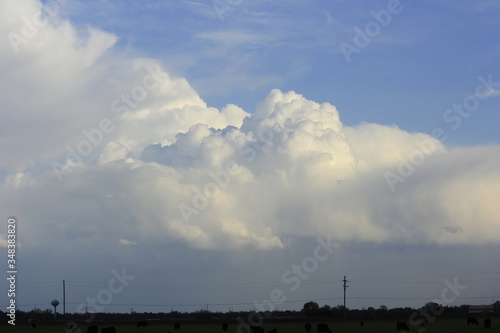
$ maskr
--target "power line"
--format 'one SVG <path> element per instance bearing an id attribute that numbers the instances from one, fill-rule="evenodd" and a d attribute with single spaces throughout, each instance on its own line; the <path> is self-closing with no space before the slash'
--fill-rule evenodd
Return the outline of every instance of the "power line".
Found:
<path id="1" fill-rule="evenodd" d="M 417 277 L 413 276 L 386 278 L 377 278 L 359 279 L 351 280 L 352 282 L 363 283 L 430 283 L 441 282 L 447 277 L 443 276 L 430 275 L 432 276 L 425 276 Z M 499 271 L 495 272 L 472 273 L 462 274 L 453 274 L 453 277 L 459 277 L 489 275 L 499 275 L 498 277 L 491 278 L 461 279 L 461 281 L 466 282 L 496 280 L 500 279 L 500 273 Z"/>
<path id="2" fill-rule="evenodd" d="M 347 282 L 354 282 L 357 284 L 367 283 L 380 284 L 384 283 L 403 284 L 442 283 L 445 277 L 435 276 L 413 277 L 371 278 L 348 280 L 343 275 L 343 279 L 335 278 L 328 278 L 302 281 L 301 286 L 327 284 L 342 282 L 344 293 L 343 297 L 344 305 L 344 318 L 346 307 L 346 288 L 348 288 Z M 199 289 L 206 290 L 234 289 L 283 287 L 284 283 L 262 282 L 257 283 L 247 282 L 241 283 L 224 284 L 218 283 L 194 284 L 180 284 L 174 285 L 168 284 L 136 284 L 128 286 L 127 289 L 146 290 L 144 289 L 159 290 L 180 290 L 184 289 L 195 290 Z M 453 275 L 455 277 L 469 277 L 461 280 L 461 282 L 498 281 L 500 277 L 491 277 L 496 275 L 500 275 L 500 272 L 488 272 Z M 207 306 L 206 302 L 201 303 L 187 304 L 110 304 L 114 306 L 159 307 L 186 307 Z M 367 300 L 428 300 L 433 297 L 350 297 L 350 299 Z M 105 287 L 107 284 L 100 284 L 78 281 L 68 282 L 63 279 L 63 294 L 64 296 L 66 284 L 72 288 L 78 288 Z M 23 289 L 34 288 L 60 287 L 60 283 L 43 282 L 23 284 Z M 238 303 L 219 303 L 207 304 L 211 306 L 223 306 L 252 305 L 255 303 L 245 302 Z M 455 299 L 483 299 L 500 298 L 500 296 L 471 296 L 467 297 L 458 297 Z M 328 301 L 341 299 L 341 297 L 332 297 L 315 299 L 315 301 Z M 290 300 L 280 303 L 295 303 L 311 301 L 311 299 L 305 300 Z M 18 305 L 23 307 L 45 305 L 45 303 L 38 304 Z M 65 299 L 63 295 L 63 305 L 66 304 Z M 81 304 L 79 303 L 67 303 L 70 304 Z"/>
<path id="3" fill-rule="evenodd" d="M 227 306 L 250 305 L 256 305 L 252 302 L 226 303 L 205 303 L 175 304 L 149 304 L 127 303 L 108 304 L 111 306 L 126 307 L 134 306 L 132 307 L 195 307 L 199 306 L 206 307 L 207 305 L 212 306 Z M 429 300 L 429 297 L 352 297 L 349 299 L 374 300 Z M 311 301 L 322 301 L 339 300 L 343 297 L 331 297 L 329 298 L 303 299 L 299 300 L 288 300 L 279 303 L 299 303 Z M 475 299 L 483 299 L 500 298 L 500 295 L 495 295 L 491 296 L 479 296 L 457 297 L 456 300 Z M 38 303 L 34 304 L 19 304 L 19 307 L 38 306 L 46 305 L 46 303 Z M 82 304 L 75 302 L 69 302 L 66 304 L 77 305 Z"/>
<path id="4" fill-rule="evenodd" d="M 276 287 L 283 286 L 283 282 L 271 281 L 273 282 L 265 282 L 217 283 L 212 283 L 202 284 L 198 283 L 188 284 L 140 284 L 136 283 L 127 287 L 127 289 L 146 289 L 159 290 L 163 289 L 167 290 L 172 289 L 228 289 L 257 288 Z M 386 278 L 368 278 L 352 279 L 348 281 L 360 284 L 379 283 L 404 284 L 416 284 L 441 283 L 446 277 L 433 275 L 435 276 L 425 276 L 417 277 L 413 276 Z M 500 271 L 494 272 L 475 273 L 452 275 L 455 277 L 494 275 L 499 275 L 498 277 L 490 277 L 461 279 L 461 282 L 495 281 L 500 280 Z M 75 288 L 95 287 L 99 288 L 106 287 L 107 283 L 94 283 L 83 281 L 66 281 L 66 285 Z M 330 284 L 343 281 L 342 277 L 336 278 L 328 278 L 302 281 L 301 286 L 312 285 Z M 22 283 L 22 289 L 35 288 L 39 288 L 60 287 L 60 282 L 37 282 L 35 283 Z"/>

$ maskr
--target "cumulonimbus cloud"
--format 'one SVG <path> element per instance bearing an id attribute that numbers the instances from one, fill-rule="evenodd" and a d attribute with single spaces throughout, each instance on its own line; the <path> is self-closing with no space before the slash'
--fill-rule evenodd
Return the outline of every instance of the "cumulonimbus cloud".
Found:
<path id="1" fill-rule="evenodd" d="M 194 247 L 206 249 L 281 248 L 291 238 L 329 234 L 337 241 L 404 242 L 420 244 L 478 244 L 498 242 L 500 212 L 498 207 L 500 151 L 498 146 L 472 147 L 447 150 L 444 145 L 425 133 L 410 133 L 397 127 L 366 123 L 355 126 L 345 126 L 341 121 L 339 111 L 330 103 L 316 103 L 293 91 L 272 90 L 257 106 L 253 113 L 229 104 L 221 110 L 208 106 L 184 78 L 170 76 L 155 59 L 129 59 L 113 51 L 114 35 L 91 29 L 83 40 L 68 21 L 44 27 L 45 44 L 37 44 L 36 38 L 21 46 L 18 54 L 4 44 L 0 54 L 3 65 L 15 61 L 17 68 L 35 68 L 29 73 L 19 74 L 4 66 L 1 115 L 13 126 L 1 134 L 0 145 L 5 157 L 1 166 L 6 170 L 0 192 L 2 199 L 26 224 L 28 244 L 35 246 L 43 241 L 36 237 L 45 230 L 53 231 L 47 237 L 55 241 L 93 243 L 108 239 L 127 245 L 156 240 L 181 240 Z M 397 173 L 401 163 L 415 155 L 421 158 L 410 175 L 404 177 L 394 191 L 388 186 L 386 172 Z M 2 33 L 13 32 L 19 23 L 2 26 Z M 39 10 L 39 3 L 33 2 L 27 11 Z M 12 88 L 12 81 L 18 87 L 30 87 L 26 91 Z M 88 154 L 74 158 L 85 148 Z M 60 58 L 53 60 L 50 54 L 59 54 Z M 39 103 L 26 99 L 34 95 Z M 56 61 L 64 70 L 56 70 Z M 11 112 L 15 105 L 19 112 Z"/>

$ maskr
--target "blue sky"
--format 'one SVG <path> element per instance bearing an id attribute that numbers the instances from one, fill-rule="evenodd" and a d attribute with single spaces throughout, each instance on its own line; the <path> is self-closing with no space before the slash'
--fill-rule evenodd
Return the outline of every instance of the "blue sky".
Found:
<path id="1" fill-rule="evenodd" d="M 479 76 L 493 75 L 494 80 L 499 76 L 498 63 L 500 52 L 496 31 L 499 6 L 495 1 L 470 1 L 457 3 L 453 1 L 401 1 L 393 2 L 398 10 L 360 52 L 351 55 L 352 62 L 348 63 L 340 48 L 342 42 L 354 45 L 355 27 L 365 31 L 366 24 L 375 20 L 372 12 L 386 11 L 390 1 L 239 1 L 232 2 L 186 1 L 132 3 L 128 2 L 91 1 L 83 5 L 70 7 L 67 14 L 79 24 L 91 24 L 118 35 L 120 48 L 146 56 L 158 58 L 173 72 L 187 78 L 208 104 L 219 108 L 229 103 L 237 104 L 252 113 L 257 102 L 273 88 L 296 91 L 315 101 L 334 103 L 342 112 L 342 120 L 349 125 L 365 122 L 395 124 L 407 130 L 430 133 L 434 128 L 443 126 L 442 115 L 446 110 L 473 93 Z M 450 132 L 449 145 L 468 145 L 498 143 L 498 99 L 492 98 L 484 102 L 460 130 Z"/>
<path id="2" fill-rule="evenodd" d="M 116 273 L 125 270 L 133 279 L 103 307 L 104 311 L 193 311 L 208 303 L 211 310 L 248 309 L 269 298 L 274 288 L 285 292 L 287 301 L 273 304 L 280 309 L 299 309 L 309 299 L 333 306 L 341 304 L 343 275 L 350 281 L 349 307 L 420 306 L 431 300 L 450 305 L 490 303 L 498 295 L 500 214 L 500 140 L 498 128 L 500 104 L 500 45 L 498 37 L 500 5 L 495 1 L 255 1 L 243 0 L 189 1 L 4 1 L 0 6 L 0 67 L 0 199 L 5 220 L 14 216 L 18 223 L 19 291 L 17 303 L 21 309 L 50 308 L 49 301 L 60 296 L 60 284 L 64 278 L 70 291 L 67 312 L 79 311 L 89 298 L 104 294 Z M 452 299 L 441 296 L 451 280 L 466 286 Z M 8 250 L 7 232 L 0 231 L 0 250 Z M 348 44 L 358 50 L 349 56 L 343 51 Z"/>

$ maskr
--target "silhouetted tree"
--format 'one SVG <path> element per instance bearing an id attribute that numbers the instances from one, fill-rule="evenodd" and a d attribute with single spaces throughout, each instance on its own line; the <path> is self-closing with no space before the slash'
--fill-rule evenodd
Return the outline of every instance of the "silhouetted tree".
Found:
<path id="1" fill-rule="evenodd" d="M 302 313 L 307 316 L 310 315 L 314 315 L 318 313 L 319 307 L 318 303 L 311 301 L 306 303 L 305 303 L 302 310 Z"/>
<path id="2" fill-rule="evenodd" d="M 318 315 L 325 316 L 331 315 L 332 313 L 332 309 L 329 305 L 325 305 L 318 309 Z"/>

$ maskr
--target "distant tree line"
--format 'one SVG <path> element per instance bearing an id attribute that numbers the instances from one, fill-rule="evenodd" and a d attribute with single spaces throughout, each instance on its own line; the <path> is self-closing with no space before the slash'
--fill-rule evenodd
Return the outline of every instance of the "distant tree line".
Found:
<path id="1" fill-rule="evenodd" d="M 52 310 L 45 310 L 36 309 L 29 311 L 16 311 L 16 322 L 41 321 L 50 321 L 59 320 L 81 322 L 91 318 L 91 322 L 100 321 L 157 320 L 167 321 L 186 320 L 235 320 L 239 318 L 248 318 L 253 311 L 243 311 L 213 312 L 205 309 L 192 312 L 181 312 L 177 311 L 163 312 L 136 312 L 132 310 L 128 313 L 67 313 L 63 316 L 62 314 L 58 313 L 55 320 Z M 382 305 L 378 308 L 371 307 L 359 309 L 345 309 L 345 314 L 346 318 L 372 320 L 388 318 L 407 318 L 416 312 L 420 315 L 427 313 L 435 313 L 437 308 L 439 311 L 439 316 L 449 317 L 456 316 L 465 316 L 468 312 L 468 305 L 454 306 L 445 306 L 443 307 L 436 303 L 429 302 L 420 308 L 402 307 L 389 309 L 386 305 Z M 306 319 L 310 320 L 321 319 L 339 319 L 344 317 L 344 307 L 340 305 L 333 307 L 326 305 L 320 307 L 316 302 L 306 302 L 301 311 L 283 310 L 284 311 L 277 310 L 270 312 L 260 312 L 263 318 L 268 320 L 277 319 L 291 319 L 299 320 Z M 6 317 L 6 312 L 0 311 L 0 316 Z"/>
<path id="2" fill-rule="evenodd" d="M 434 302 L 428 302 L 422 308 L 400 307 L 390 309 L 386 306 L 382 305 L 378 308 L 371 307 L 359 309 L 345 309 L 346 317 L 353 318 L 365 318 L 370 319 L 397 317 L 408 317 L 416 312 L 420 314 L 433 314 L 438 312 L 440 316 L 447 316 L 464 315 L 468 313 L 469 305 L 453 306 L 442 306 Z M 321 307 L 315 302 L 309 302 L 304 304 L 301 314 L 307 317 L 325 317 L 342 318 L 344 314 L 344 307 L 341 305 L 334 307 L 327 305 Z"/>

